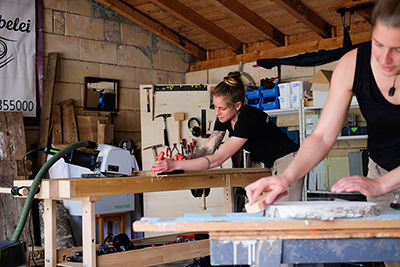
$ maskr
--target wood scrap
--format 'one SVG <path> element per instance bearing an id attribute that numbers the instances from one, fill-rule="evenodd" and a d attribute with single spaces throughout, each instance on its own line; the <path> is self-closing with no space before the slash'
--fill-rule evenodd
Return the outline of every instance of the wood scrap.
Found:
<path id="1" fill-rule="evenodd" d="M 109 123 L 105 123 L 99 120 L 98 123 L 98 129 L 97 142 L 101 144 L 111 144 L 114 139 L 114 124 Z"/>
<path id="2" fill-rule="evenodd" d="M 52 117 L 51 115 L 52 121 L 52 145 L 53 147 L 63 143 L 63 138 L 61 113 L 61 109 L 60 105 L 53 105 L 52 110 Z"/>
<path id="3" fill-rule="evenodd" d="M 74 108 L 74 99 L 70 99 L 60 103 L 62 116 L 63 139 L 63 143 L 66 144 L 71 144 L 79 141 L 78 134 L 78 132 L 76 120 Z"/>

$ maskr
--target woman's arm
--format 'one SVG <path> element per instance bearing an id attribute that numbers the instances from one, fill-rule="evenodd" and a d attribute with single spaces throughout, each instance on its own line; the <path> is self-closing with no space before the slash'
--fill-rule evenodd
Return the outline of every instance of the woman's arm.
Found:
<path id="1" fill-rule="evenodd" d="M 273 177 L 265 177 L 247 186 L 246 191 L 250 203 L 252 204 L 263 191 L 271 191 L 266 200 L 267 204 L 273 203 L 278 195 L 287 190 L 288 186 L 308 173 L 314 167 L 326 156 L 336 140 L 347 114 L 352 97 L 352 89 L 355 69 L 356 51 L 351 51 L 342 58 L 337 65 L 332 76 L 329 94 L 325 105 L 324 105 L 321 117 L 316 128 L 310 136 L 308 136 L 302 144 L 295 158 L 285 171 L 280 175 Z"/>
<path id="2" fill-rule="evenodd" d="M 233 137 L 229 138 L 223 145 L 222 144 L 215 154 L 212 154 L 222 141 L 223 137 L 221 134 L 226 132 L 214 132 L 210 137 L 207 143 L 205 148 L 197 153 L 196 152 L 197 158 L 183 160 L 179 161 L 167 159 L 157 161 L 154 165 L 153 171 L 158 174 L 159 173 L 170 172 L 174 170 L 202 170 L 219 166 L 230 157 L 236 153 L 244 144 L 248 140 L 241 138 Z"/>

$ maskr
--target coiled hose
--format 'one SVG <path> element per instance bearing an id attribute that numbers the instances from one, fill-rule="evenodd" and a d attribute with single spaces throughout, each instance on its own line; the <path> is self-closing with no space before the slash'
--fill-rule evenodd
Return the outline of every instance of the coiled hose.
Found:
<path id="1" fill-rule="evenodd" d="M 32 205 L 33 200 L 38 188 L 41 181 L 46 173 L 54 163 L 56 163 L 58 160 L 71 151 L 81 147 L 89 147 L 89 144 L 93 144 L 93 142 L 85 141 L 79 141 L 68 146 L 63 149 L 56 154 L 52 157 L 44 164 L 35 177 L 32 183 L 22 211 L 20 219 L 17 225 L 16 229 L 12 238 L 12 241 L 18 241 L 21 235 L 22 231 L 24 227 L 30 210 Z"/>

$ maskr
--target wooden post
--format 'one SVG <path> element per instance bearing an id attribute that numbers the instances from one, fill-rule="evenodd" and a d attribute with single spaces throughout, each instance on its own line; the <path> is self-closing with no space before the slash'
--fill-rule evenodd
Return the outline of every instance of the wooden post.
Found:
<path id="1" fill-rule="evenodd" d="M 95 241 L 96 234 L 95 229 L 96 231 L 95 224 L 95 200 L 82 200 L 82 223 L 83 257 L 83 262 L 82 266 L 86 266 L 95 267 L 96 265 L 96 239 Z"/>
<path id="2" fill-rule="evenodd" d="M 49 199 L 44 199 L 44 224 L 45 232 L 44 230 L 45 236 L 45 267 L 53 267 L 57 266 L 57 251 L 56 228 L 56 201 Z"/>
<path id="3" fill-rule="evenodd" d="M 51 111 L 53 99 L 54 87 L 57 61 L 58 55 L 57 53 L 49 53 L 48 56 L 47 71 L 46 76 L 44 82 L 44 89 L 41 110 L 39 132 L 39 138 L 38 147 L 40 148 L 48 145 L 49 139 L 49 134 L 51 115 Z M 46 161 L 46 154 L 40 152 L 37 157 L 38 159 L 38 167 L 43 166 Z"/>

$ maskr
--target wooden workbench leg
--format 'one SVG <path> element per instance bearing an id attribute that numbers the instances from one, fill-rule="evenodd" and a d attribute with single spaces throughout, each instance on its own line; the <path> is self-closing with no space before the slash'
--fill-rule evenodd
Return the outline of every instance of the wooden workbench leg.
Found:
<path id="1" fill-rule="evenodd" d="M 56 200 L 44 199 L 44 226 L 45 232 L 44 230 L 45 238 L 44 236 L 45 242 L 45 267 L 55 267 L 57 264 L 57 252 L 56 229 Z"/>
<path id="2" fill-rule="evenodd" d="M 82 201 L 82 239 L 83 263 L 82 267 L 96 267 L 96 245 L 95 238 L 96 240 L 95 206 L 95 201 Z"/>
<path id="3" fill-rule="evenodd" d="M 230 213 L 234 212 L 234 191 L 233 193 L 234 188 L 232 187 L 224 187 L 224 191 L 225 207 L 225 213 Z"/>
<path id="4" fill-rule="evenodd" d="M 120 224 L 120 233 L 125 233 L 125 215 L 121 215 Z"/>

